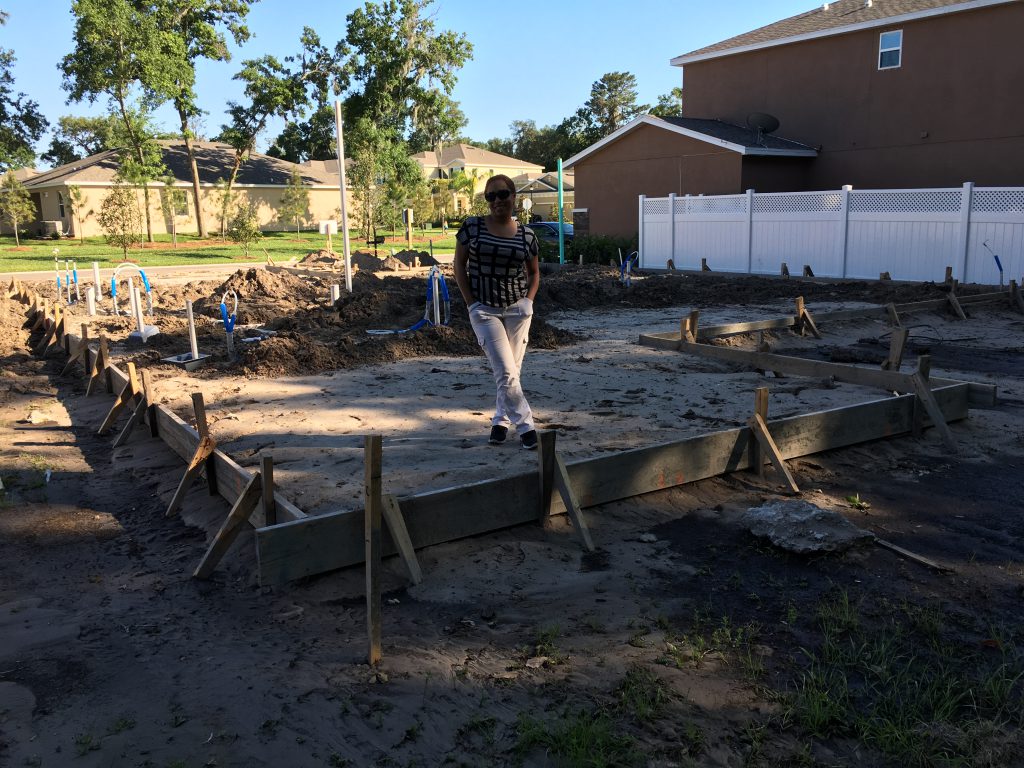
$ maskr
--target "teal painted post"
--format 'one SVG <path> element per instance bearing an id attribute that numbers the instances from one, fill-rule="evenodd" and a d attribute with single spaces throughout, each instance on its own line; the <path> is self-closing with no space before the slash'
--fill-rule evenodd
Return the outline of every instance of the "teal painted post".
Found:
<path id="1" fill-rule="evenodd" d="M 564 226 L 564 222 L 563 185 L 562 158 L 559 158 L 557 162 L 558 192 L 557 198 L 558 202 L 559 240 L 559 263 L 564 265 L 565 259 Z"/>

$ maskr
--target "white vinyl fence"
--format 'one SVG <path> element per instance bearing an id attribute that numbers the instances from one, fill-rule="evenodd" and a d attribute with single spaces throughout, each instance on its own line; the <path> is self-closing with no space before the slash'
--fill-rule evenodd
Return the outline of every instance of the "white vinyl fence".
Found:
<path id="1" fill-rule="evenodd" d="M 943 281 L 947 265 L 959 281 L 996 285 L 1001 282 L 996 255 L 1003 268 L 1004 282 L 1024 276 L 1024 188 L 976 188 L 970 182 L 957 189 L 851 190 L 780 193 L 747 193 L 738 195 L 639 197 L 639 265 L 643 268 L 666 268 L 670 258 L 677 269 L 701 269 L 702 258 L 713 271 L 778 275 L 784 262 L 793 274 L 800 274 L 806 264 L 816 276 L 876 279 L 885 271 L 895 280 Z"/>

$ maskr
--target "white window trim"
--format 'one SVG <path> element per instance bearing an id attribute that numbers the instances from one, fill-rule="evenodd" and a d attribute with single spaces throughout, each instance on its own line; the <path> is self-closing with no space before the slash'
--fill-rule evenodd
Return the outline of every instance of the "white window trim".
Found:
<path id="1" fill-rule="evenodd" d="M 880 33 L 879 36 L 878 61 L 877 62 L 879 71 L 893 69 L 901 68 L 902 64 L 903 29 L 891 29 Z M 897 32 L 900 36 L 898 46 L 885 48 L 882 47 L 882 36 Z M 896 65 L 882 66 L 882 57 L 883 53 L 888 53 L 896 50 L 899 54 L 899 61 Z"/>

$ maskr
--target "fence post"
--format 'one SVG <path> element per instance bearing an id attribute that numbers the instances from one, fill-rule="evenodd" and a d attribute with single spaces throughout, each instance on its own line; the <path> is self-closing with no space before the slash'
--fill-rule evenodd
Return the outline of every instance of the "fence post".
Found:
<path id="1" fill-rule="evenodd" d="M 841 200 L 840 245 L 842 249 L 842 267 L 841 278 L 847 278 L 848 251 L 849 208 L 850 193 L 852 190 L 852 185 L 843 185 L 841 192 Z"/>
<path id="2" fill-rule="evenodd" d="M 670 257 L 675 263 L 676 247 L 675 216 L 675 193 L 670 193 L 668 198 L 669 200 L 669 213 L 670 235 Z"/>
<path id="3" fill-rule="evenodd" d="M 754 196 L 755 190 L 752 188 L 746 190 L 747 238 L 747 252 L 748 274 L 752 274 L 753 234 L 752 222 Z"/>
<path id="4" fill-rule="evenodd" d="M 644 209 L 645 195 L 641 194 L 639 197 L 639 216 L 638 239 L 638 261 L 641 268 L 646 268 L 644 240 L 644 229 L 645 219 Z"/>
<path id="5" fill-rule="evenodd" d="M 961 252 L 963 256 L 963 264 L 962 273 L 960 278 L 962 282 L 968 282 L 968 277 L 969 237 L 973 191 L 974 186 L 974 182 L 965 182 L 963 185 L 960 216 L 960 242 Z"/>

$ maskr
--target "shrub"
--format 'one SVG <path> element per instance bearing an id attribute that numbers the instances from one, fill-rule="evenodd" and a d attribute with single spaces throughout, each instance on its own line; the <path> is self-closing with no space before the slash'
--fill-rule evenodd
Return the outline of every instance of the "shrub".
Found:
<path id="1" fill-rule="evenodd" d="M 637 237 L 629 237 L 594 235 L 580 235 L 575 237 L 571 243 L 566 243 L 566 262 L 578 263 L 581 255 L 584 263 L 607 265 L 611 262 L 618 264 L 620 253 L 623 258 L 637 250 Z M 540 246 L 540 257 L 542 261 L 558 261 L 558 242 L 541 241 Z"/>

